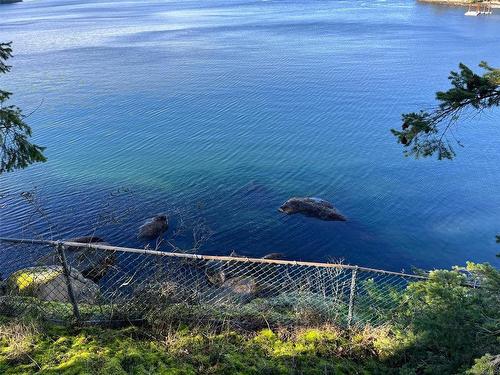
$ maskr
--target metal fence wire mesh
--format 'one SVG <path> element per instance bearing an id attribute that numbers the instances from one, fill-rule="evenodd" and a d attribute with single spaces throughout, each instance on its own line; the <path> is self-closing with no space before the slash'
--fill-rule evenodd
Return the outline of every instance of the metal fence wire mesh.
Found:
<path id="1" fill-rule="evenodd" d="M 157 321 L 194 321 L 205 322 L 216 321 L 233 322 L 244 327 L 260 322 L 282 324 L 310 324 L 333 323 L 349 326 L 378 325 L 386 323 L 402 303 L 401 294 L 410 281 L 420 281 L 423 277 L 338 264 L 317 263 L 194 255 L 68 242 L 34 241 L 2 242 L 0 246 L 0 314 L 16 315 L 27 313 L 36 314 L 53 321 L 66 322 L 75 321 L 86 322 L 132 321 L 153 319 Z"/>

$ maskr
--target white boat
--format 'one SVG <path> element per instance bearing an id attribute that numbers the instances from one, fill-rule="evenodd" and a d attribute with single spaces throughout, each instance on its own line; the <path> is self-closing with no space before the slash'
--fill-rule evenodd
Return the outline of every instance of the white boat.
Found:
<path id="1" fill-rule="evenodd" d="M 471 5 L 469 5 L 467 12 L 466 11 L 465 16 L 479 16 L 481 14 L 480 9 L 480 7 L 478 3 L 477 5 L 475 11 Z"/>
<path id="2" fill-rule="evenodd" d="M 475 11 L 470 10 L 466 12 L 465 15 L 466 16 L 477 16 L 481 13 L 477 11 Z"/>

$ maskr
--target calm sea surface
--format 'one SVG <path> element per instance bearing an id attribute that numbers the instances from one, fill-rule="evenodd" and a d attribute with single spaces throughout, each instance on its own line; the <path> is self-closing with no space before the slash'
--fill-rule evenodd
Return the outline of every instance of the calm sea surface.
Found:
<path id="1" fill-rule="evenodd" d="M 344 259 L 348 263 L 389 269 L 446 267 L 470 260 L 491 262 L 497 265 L 495 235 L 500 232 L 500 110 L 484 113 L 459 127 L 455 134 L 464 144 L 454 161 L 416 160 L 405 158 L 388 129 L 399 126 L 401 113 L 433 105 L 434 91 L 448 87 L 447 75 L 460 61 L 476 66 L 482 59 L 500 66 L 500 9 L 492 17 L 463 17 L 464 9 L 423 5 L 411 0 L 371 1 L 240 1 L 236 0 L 160 1 L 98 1 L 36 0 L 0 7 L 0 41 L 14 41 L 13 72 L 1 78 L 0 87 L 14 92 L 13 102 L 29 113 L 36 141 L 47 146 L 48 163 L 0 176 L 3 207 L 0 211 L 0 235 L 65 238 L 93 231 L 117 245 L 142 246 L 135 236 L 141 221 L 158 212 L 170 213 L 173 228 L 181 227 L 181 214 L 188 231 L 176 239 L 181 246 L 188 246 L 190 228 L 204 222 L 214 233 L 201 252 L 227 255 L 232 249 L 246 256 L 261 256 L 269 252 L 283 252 L 291 259 L 318 260 Z M 285 217 L 276 210 L 290 196 L 317 196 L 331 201 L 350 219 L 346 223 L 324 222 L 299 216 Z M 20 196 L 20 192 L 36 190 L 36 206 L 43 210 L 42 216 Z"/>

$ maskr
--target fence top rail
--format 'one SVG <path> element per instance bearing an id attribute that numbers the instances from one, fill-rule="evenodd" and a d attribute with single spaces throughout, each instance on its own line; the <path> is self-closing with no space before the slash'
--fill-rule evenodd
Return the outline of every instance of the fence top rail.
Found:
<path id="1" fill-rule="evenodd" d="M 288 260 L 266 259 L 259 258 L 241 257 L 225 256 L 207 255 L 184 253 L 177 253 L 154 250 L 123 247 L 108 245 L 101 245 L 94 243 L 82 243 L 67 241 L 62 241 L 34 239 L 25 239 L 5 237 L 0 237 L 0 242 L 5 242 L 31 244 L 38 244 L 54 246 L 62 245 L 64 246 L 109 251 L 115 251 L 169 257 L 202 260 L 229 261 L 259 263 L 298 266 L 305 266 L 323 268 L 329 268 L 346 269 L 377 273 L 404 277 L 408 278 L 425 280 L 428 278 L 423 276 L 370 268 L 337 263 L 328 263 Z"/>

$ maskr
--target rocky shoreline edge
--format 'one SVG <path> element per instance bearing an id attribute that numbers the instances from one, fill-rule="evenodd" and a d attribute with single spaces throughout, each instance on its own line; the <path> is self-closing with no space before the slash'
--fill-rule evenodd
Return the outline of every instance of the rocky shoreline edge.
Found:
<path id="1" fill-rule="evenodd" d="M 435 4 L 440 5 L 455 6 L 468 7 L 469 5 L 476 4 L 474 1 L 470 0 L 416 0 L 421 3 Z M 500 8 L 500 0 L 496 0 L 491 2 L 492 8 Z"/>

